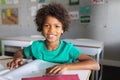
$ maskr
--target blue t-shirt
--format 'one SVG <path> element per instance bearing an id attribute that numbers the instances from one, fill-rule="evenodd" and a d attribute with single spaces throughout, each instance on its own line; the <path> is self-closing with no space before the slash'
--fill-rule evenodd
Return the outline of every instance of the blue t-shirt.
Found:
<path id="1" fill-rule="evenodd" d="M 79 51 L 74 45 L 73 47 L 73 44 L 65 42 L 67 41 L 60 40 L 60 44 L 58 48 L 55 50 L 49 50 L 46 48 L 45 41 L 43 40 L 36 40 L 38 41 L 34 41 L 32 44 L 32 45 L 29 46 L 24 49 L 24 55 L 28 58 L 32 56 L 37 59 L 38 59 L 51 62 L 58 63 L 70 63 L 75 62 L 78 58 L 78 57 L 81 53 L 80 49 Z"/>

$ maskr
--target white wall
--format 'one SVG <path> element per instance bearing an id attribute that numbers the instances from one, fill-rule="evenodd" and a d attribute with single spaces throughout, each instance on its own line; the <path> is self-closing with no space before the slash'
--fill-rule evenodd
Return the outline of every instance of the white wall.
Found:
<path id="1" fill-rule="evenodd" d="M 92 5 L 93 8 L 92 9 L 91 21 L 90 25 L 86 28 L 86 32 L 88 32 L 87 35 L 90 39 L 91 38 L 99 40 L 104 41 L 105 47 L 105 51 L 104 58 L 107 59 L 116 60 L 120 61 L 120 35 L 119 37 L 120 31 L 120 21 L 119 23 L 120 19 L 120 0 L 105 0 L 105 3 L 100 5 Z"/>

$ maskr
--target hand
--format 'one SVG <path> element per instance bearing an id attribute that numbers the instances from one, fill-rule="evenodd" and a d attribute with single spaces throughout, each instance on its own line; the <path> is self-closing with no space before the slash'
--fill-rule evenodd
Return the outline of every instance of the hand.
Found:
<path id="1" fill-rule="evenodd" d="M 50 67 L 46 69 L 46 75 L 51 75 L 61 73 L 67 70 L 67 64 L 60 64 L 62 65 L 57 65 Z"/>
<path id="2" fill-rule="evenodd" d="M 22 58 L 17 58 L 12 61 L 7 63 L 7 67 L 11 70 L 14 68 L 16 68 L 20 65 L 22 64 Z"/>

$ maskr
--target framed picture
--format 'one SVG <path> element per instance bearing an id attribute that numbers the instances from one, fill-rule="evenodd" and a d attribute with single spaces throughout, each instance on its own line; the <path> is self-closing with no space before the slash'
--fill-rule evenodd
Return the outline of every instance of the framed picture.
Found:
<path id="1" fill-rule="evenodd" d="M 81 19 L 80 20 L 81 23 L 90 23 L 90 16 L 84 15 L 86 16 L 80 16 Z"/>
<path id="2" fill-rule="evenodd" d="M 86 14 L 90 14 L 91 12 L 91 5 L 84 5 L 80 6 L 80 14 L 85 15 Z"/>
<path id="3" fill-rule="evenodd" d="M 69 5 L 78 5 L 79 4 L 79 0 L 69 0 Z"/>
<path id="4" fill-rule="evenodd" d="M 39 4 L 40 3 L 45 3 L 47 1 L 45 0 L 37 0 Z"/>
<path id="5" fill-rule="evenodd" d="M 104 2 L 104 0 L 92 0 L 92 3 L 95 4 L 103 4 Z"/>
<path id="6" fill-rule="evenodd" d="M 7 25 L 11 24 L 12 25 L 18 24 L 18 8 L 7 8 L 5 9 L 1 9 L 1 16 L 2 24 Z"/>
<path id="7" fill-rule="evenodd" d="M 78 20 L 79 18 L 79 11 L 73 11 L 69 12 L 69 13 L 71 20 Z"/>

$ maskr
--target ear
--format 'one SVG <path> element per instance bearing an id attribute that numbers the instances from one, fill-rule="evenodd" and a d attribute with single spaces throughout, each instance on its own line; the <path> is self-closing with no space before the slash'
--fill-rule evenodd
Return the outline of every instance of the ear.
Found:
<path id="1" fill-rule="evenodd" d="M 62 35 L 63 33 L 63 29 L 61 33 Z"/>

